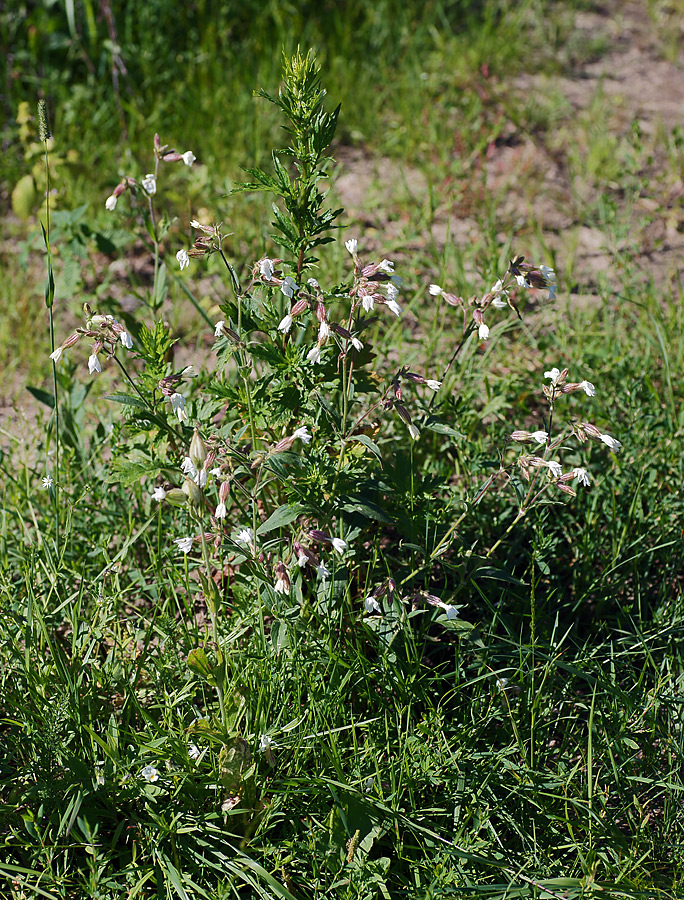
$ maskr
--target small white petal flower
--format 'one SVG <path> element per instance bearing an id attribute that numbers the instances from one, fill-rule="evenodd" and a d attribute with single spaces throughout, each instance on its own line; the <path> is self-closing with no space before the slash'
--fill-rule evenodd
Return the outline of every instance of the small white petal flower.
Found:
<path id="1" fill-rule="evenodd" d="M 394 271 L 394 263 L 391 261 L 384 258 L 378 266 L 378 271 L 388 275 L 391 275 Z"/>
<path id="2" fill-rule="evenodd" d="M 201 227 L 201 226 L 198 220 L 194 219 L 190 221 L 190 226 L 195 229 L 197 229 Z"/>
<path id="3" fill-rule="evenodd" d="M 47 490 L 53 487 L 55 481 L 49 476 L 43 477 L 42 482 L 42 487 Z"/>
<path id="4" fill-rule="evenodd" d="M 113 194 L 107 198 L 105 202 L 105 206 L 108 211 L 113 211 L 116 207 L 118 198 Z"/>
<path id="5" fill-rule="evenodd" d="M 303 553 L 297 557 L 297 565 L 301 568 L 305 568 L 310 561 L 308 556 L 304 553 Z"/>
<path id="6" fill-rule="evenodd" d="M 401 313 L 401 309 L 395 301 L 390 299 L 386 302 L 386 306 L 398 317 Z"/>
<path id="7" fill-rule="evenodd" d="M 498 294 L 503 292 L 503 284 L 501 279 L 498 279 L 495 283 L 490 289 L 490 293 Z"/>
<path id="8" fill-rule="evenodd" d="M 50 354 L 50 358 L 56 363 L 60 360 L 63 354 L 63 350 L 62 347 L 58 347 Z"/>
<path id="9" fill-rule="evenodd" d="M 560 463 L 554 460 L 549 460 L 546 464 L 553 478 L 560 478 L 562 475 L 562 467 Z"/>
<path id="10" fill-rule="evenodd" d="M 588 471 L 584 468 L 580 467 L 576 467 L 572 473 L 577 479 L 580 484 L 586 486 L 590 486 L 590 477 Z"/>
<path id="11" fill-rule="evenodd" d="M 413 440 L 418 440 L 420 433 L 417 427 L 411 423 L 408 426 L 409 434 Z"/>
<path id="12" fill-rule="evenodd" d="M 451 620 L 458 618 L 458 609 L 454 606 L 450 604 L 445 604 L 444 609 L 448 619 Z"/>
<path id="13" fill-rule="evenodd" d="M 509 679 L 506 677 L 501 678 L 496 675 L 497 690 L 504 690 L 509 682 Z"/>
<path id="14" fill-rule="evenodd" d="M 292 437 L 295 439 L 301 439 L 306 445 L 311 441 L 312 437 L 305 425 L 295 430 Z"/>
<path id="15" fill-rule="evenodd" d="M 142 182 L 142 186 L 145 191 L 152 197 L 156 192 L 156 179 L 155 174 L 151 173 L 146 175 Z"/>
<path id="16" fill-rule="evenodd" d="M 101 365 L 98 358 L 97 354 L 94 353 L 89 356 L 88 363 L 89 372 L 92 376 L 95 372 L 101 372 Z"/>
<path id="17" fill-rule="evenodd" d="M 581 389 L 583 389 L 587 396 L 592 397 L 595 395 L 596 391 L 595 386 L 591 383 L 587 381 L 582 381 L 579 385 Z"/>
<path id="18" fill-rule="evenodd" d="M 192 151 L 186 151 L 182 156 L 183 161 L 186 166 L 192 166 L 195 161 L 196 161 L 196 157 Z"/>
<path id="19" fill-rule="evenodd" d="M 320 562 L 318 566 L 316 571 L 319 578 L 324 581 L 328 579 L 331 575 L 331 571 L 326 567 L 324 563 Z"/>
<path id="20" fill-rule="evenodd" d="M 307 360 L 313 364 L 320 363 L 321 359 L 321 355 L 320 348 L 316 345 L 307 353 Z"/>
<path id="21" fill-rule="evenodd" d="M 434 391 L 436 391 L 440 389 L 442 385 L 442 382 L 431 379 L 427 379 L 426 382 L 427 386 Z"/>
<path id="22" fill-rule="evenodd" d="M 324 320 L 320 322 L 319 329 L 318 340 L 321 344 L 327 340 L 330 334 L 330 328 L 327 322 Z"/>
<path id="23" fill-rule="evenodd" d="M 122 344 L 125 348 L 130 350 L 133 347 L 132 340 L 128 332 L 125 331 L 120 333 L 120 339 Z"/>
<path id="24" fill-rule="evenodd" d="M 215 513 L 215 518 L 220 519 L 226 518 L 227 512 L 226 506 L 224 502 L 219 502 L 216 508 Z"/>
<path id="25" fill-rule="evenodd" d="M 542 444 L 546 443 L 548 436 L 548 432 L 541 430 L 539 430 L 532 433 L 531 436 L 537 443 Z"/>
<path id="26" fill-rule="evenodd" d="M 345 241 L 345 246 L 347 250 L 352 256 L 357 253 L 358 243 L 357 239 L 353 238 Z"/>
<path id="27" fill-rule="evenodd" d="M 369 312 L 373 310 L 375 301 L 373 295 L 369 294 L 364 294 L 361 298 L 364 311 Z"/>
<path id="28" fill-rule="evenodd" d="M 196 744 L 192 743 L 188 743 L 188 754 L 189 758 L 193 760 L 197 760 L 200 755 L 200 751 Z"/>
<path id="29" fill-rule="evenodd" d="M 198 473 L 195 481 L 200 488 L 205 488 L 207 481 L 207 474 L 206 470 L 202 469 Z"/>
<path id="30" fill-rule="evenodd" d="M 487 340 L 490 333 L 490 329 L 484 322 L 479 325 L 478 331 L 478 335 L 481 341 Z"/>
<path id="31" fill-rule="evenodd" d="M 396 300 L 399 296 L 399 292 L 396 286 L 392 282 L 388 282 L 385 286 L 386 294 L 388 299 L 392 301 Z"/>
<path id="32" fill-rule="evenodd" d="M 221 467 L 217 466 L 212 469 L 208 473 L 215 477 L 217 477 L 215 478 L 221 477 L 222 473 Z"/>
<path id="33" fill-rule="evenodd" d="M 555 386 L 556 382 L 560 374 L 560 370 L 556 367 L 553 367 L 552 369 L 544 373 L 544 378 L 550 379 Z"/>
<path id="34" fill-rule="evenodd" d="M 184 410 L 186 406 L 186 401 L 184 396 L 180 392 L 176 392 L 171 395 L 170 400 L 173 410 L 177 415 L 180 410 Z"/>
<path id="35" fill-rule="evenodd" d="M 526 279 L 523 275 L 520 274 L 515 276 L 515 279 L 518 285 L 523 288 L 529 288 L 529 284 Z"/>
<path id="36" fill-rule="evenodd" d="M 259 271 L 262 277 L 267 281 L 271 279 L 274 273 L 274 265 L 272 259 L 266 258 L 261 260 L 259 264 Z"/>
<path id="37" fill-rule="evenodd" d="M 178 546 L 178 551 L 183 553 L 187 555 L 192 549 L 194 541 L 194 539 L 191 535 L 187 537 L 174 539 L 174 543 Z"/>
<path id="38" fill-rule="evenodd" d="M 281 291 L 284 295 L 290 299 L 293 297 L 295 290 L 298 290 L 298 285 L 294 281 L 291 276 L 287 276 L 283 281 L 281 285 Z"/>
<path id="39" fill-rule="evenodd" d="M 221 337 L 223 333 L 223 329 L 225 325 L 225 320 L 219 320 L 215 325 L 215 329 L 214 333 L 216 338 Z"/>
<path id="40" fill-rule="evenodd" d="M 381 608 L 376 598 L 371 595 L 366 597 L 364 601 L 364 605 L 365 609 L 368 614 L 377 613 L 382 613 Z"/>
<path id="41" fill-rule="evenodd" d="M 285 579 L 277 578 L 274 585 L 274 589 L 276 593 L 284 594 L 288 594 L 290 587 L 288 583 Z"/>
<path id="42" fill-rule="evenodd" d="M 182 463 L 180 467 L 182 472 L 194 481 L 197 477 L 199 471 L 189 456 L 185 456 Z"/>
<path id="43" fill-rule="evenodd" d="M 438 285 L 433 283 L 429 285 L 429 294 L 433 296 L 438 296 L 443 293 L 443 289 Z"/>
<path id="44" fill-rule="evenodd" d="M 176 254 L 176 258 L 180 266 L 181 271 L 188 266 L 190 259 L 188 253 L 185 249 L 180 249 Z"/>
<path id="45" fill-rule="evenodd" d="M 142 775 L 145 780 L 149 782 L 153 783 L 157 781 L 159 777 L 158 770 L 154 767 L 150 765 L 146 765 L 142 770 Z"/>
<path id="46" fill-rule="evenodd" d="M 346 549 L 348 545 L 343 539 L 339 538 L 332 538 L 331 542 L 334 549 L 337 553 L 342 554 Z"/>
<path id="47" fill-rule="evenodd" d="M 361 351 L 363 347 L 363 343 L 358 339 L 356 337 L 352 337 L 351 340 L 352 345 L 357 351 Z"/>
<path id="48" fill-rule="evenodd" d="M 550 284 L 556 282 L 556 276 L 555 272 L 552 268 L 542 264 L 539 268 L 542 275 L 546 281 Z"/>
<path id="49" fill-rule="evenodd" d="M 262 734 L 260 738 L 260 742 L 259 749 L 262 752 L 276 748 L 277 745 L 275 743 L 267 734 Z"/>
<path id="50" fill-rule="evenodd" d="M 608 434 L 600 434 L 600 440 L 605 444 L 612 450 L 616 452 L 622 447 L 622 443 Z"/>
<path id="51" fill-rule="evenodd" d="M 492 300 L 492 306 L 495 308 L 500 309 L 504 309 L 509 305 L 505 301 L 501 300 L 498 296 Z"/>
<path id="52" fill-rule="evenodd" d="M 289 332 L 292 326 L 293 322 L 293 318 L 290 314 L 286 314 L 281 320 L 278 326 L 278 330 L 285 334 Z"/>
<path id="53" fill-rule="evenodd" d="M 152 495 L 152 499 L 160 502 L 164 500 L 166 496 L 166 491 L 163 486 L 158 486 L 155 490 Z"/>
<path id="54" fill-rule="evenodd" d="M 252 541 L 252 532 L 250 528 L 245 528 L 240 531 L 237 535 L 235 539 L 237 543 L 244 545 L 249 545 Z"/>

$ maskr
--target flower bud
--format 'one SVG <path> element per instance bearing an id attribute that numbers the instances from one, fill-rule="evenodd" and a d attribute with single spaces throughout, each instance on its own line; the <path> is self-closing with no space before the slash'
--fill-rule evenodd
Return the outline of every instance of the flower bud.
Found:
<path id="1" fill-rule="evenodd" d="M 173 488 L 166 491 L 165 498 L 166 502 L 174 506 L 181 507 L 187 505 L 188 497 L 185 491 L 179 488 Z"/>
<path id="2" fill-rule="evenodd" d="M 206 445 L 197 429 L 195 429 L 189 450 L 189 456 L 196 468 L 198 469 L 202 468 L 207 457 L 207 450 Z"/>
<path id="3" fill-rule="evenodd" d="M 190 506 L 197 506 L 201 501 L 202 494 L 198 485 L 193 481 L 187 478 L 186 477 L 181 491 L 186 495 Z M 168 492 L 167 494 L 167 500 L 168 498 Z"/>

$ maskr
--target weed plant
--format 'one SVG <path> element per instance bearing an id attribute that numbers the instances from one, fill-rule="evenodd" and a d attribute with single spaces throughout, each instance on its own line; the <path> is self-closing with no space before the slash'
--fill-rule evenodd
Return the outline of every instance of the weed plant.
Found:
<path id="1" fill-rule="evenodd" d="M 393 260 L 368 253 L 362 235 L 340 237 L 344 213 L 325 202 L 339 108 L 328 109 L 314 56 L 286 55 L 281 91 L 261 96 L 282 115 L 288 142 L 238 190 L 264 192 L 273 200 L 270 253 L 246 261 L 228 254 L 224 223 L 192 219 L 193 240 L 172 249 L 172 218 L 164 209 L 164 180 L 192 170 L 196 153 L 155 139 L 147 175 L 124 174 L 103 203 L 145 246 L 155 274 L 136 314 L 85 307 L 83 325 L 57 333 L 55 391 L 40 397 L 61 415 L 37 449 L 19 447 L 2 462 L 5 482 L 0 578 L 2 644 L 0 872 L 6 896 L 352 898 L 675 896 L 681 887 L 682 771 L 681 431 L 676 372 L 683 349 L 667 340 L 677 312 L 638 303 L 635 296 L 609 297 L 584 332 L 555 305 L 554 326 L 533 335 L 540 363 L 527 372 L 509 362 L 529 349 L 528 305 L 542 295 L 557 304 L 554 271 L 513 254 L 500 271 L 498 253 L 473 293 L 407 277 L 401 282 Z M 213 366 L 187 364 L 162 313 L 172 270 L 212 342 Z M 86 387 L 109 368 L 117 382 L 107 399 L 115 418 L 85 427 Z M 224 273 L 219 319 L 210 319 L 194 286 L 206 265 Z M 627 319 L 646 359 L 640 375 L 629 354 L 608 355 L 606 335 Z M 323 282 L 323 259 L 343 242 L 348 263 L 337 283 Z"/>

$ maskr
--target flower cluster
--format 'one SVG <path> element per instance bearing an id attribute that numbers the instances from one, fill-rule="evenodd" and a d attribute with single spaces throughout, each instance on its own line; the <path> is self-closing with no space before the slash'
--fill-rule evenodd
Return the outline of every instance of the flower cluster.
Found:
<path id="1" fill-rule="evenodd" d="M 157 192 L 157 167 L 160 162 L 166 163 L 181 162 L 190 167 L 196 161 L 196 157 L 192 151 L 187 151 L 183 153 L 179 153 L 167 145 L 162 145 L 158 133 L 154 137 L 155 172 L 147 174 L 139 181 L 132 177 L 126 176 L 121 180 L 112 193 L 105 201 L 105 206 L 108 211 L 114 211 L 117 205 L 118 199 L 128 188 L 133 191 L 142 190 L 145 197 L 152 198 Z"/>
<path id="2" fill-rule="evenodd" d="M 108 359 L 113 357 L 119 343 L 125 348 L 129 350 L 133 347 L 131 336 L 128 332 L 113 316 L 94 314 L 87 302 L 84 306 L 86 318 L 85 327 L 78 328 L 58 347 L 50 354 L 50 358 L 56 363 L 62 358 L 64 351 L 74 346 L 84 337 L 93 338 L 92 352 L 88 360 L 88 367 L 91 375 L 97 372 L 101 372 L 100 353 L 104 352 Z"/>

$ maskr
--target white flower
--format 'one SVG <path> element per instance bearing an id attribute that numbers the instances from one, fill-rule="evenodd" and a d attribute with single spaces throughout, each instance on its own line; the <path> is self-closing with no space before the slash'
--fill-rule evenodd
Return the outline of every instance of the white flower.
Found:
<path id="1" fill-rule="evenodd" d="M 356 337 L 352 337 L 351 340 L 352 345 L 357 351 L 361 351 L 363 347 L 363 343 L 358 339 Z"/>
<path id="2" fill-rule="evenodd" d="M 181 271 L 189 265 L 189 257 L 188 253 L 185 249 L 181 249 L 176 253 L 176 258 L 180 266 Z"/>
<path id="3" fill-rule="evenodd" d="M 281 291 L 284 295 L 290 299 L 293 297 L 295 290 L 298 290 L 298 286 L 294 281 L 291 276 L 287 276 L 283 281 L 281 285 Z"/>
<path id="4" fill-rule="evenodd" d="M 123 346 L 127 349 L 131 350 L 133 345 L 132 340 L 128 332 L 124 331 L 120 333 L 120 339 Z"/>
<path id="5" fill-rule="evenodd" d="M 47 490 L 53 487 L 55 481 L 49 476 L 43 477 L 42 482 L 42 487 Z"/>
<path id="6" fill-rule="evenodd" d="M 339 538 L 332 538 L 331 542 L 334 549 L 337 553 L 341 554 L 345 551 L 347 547 L 347 543 L 343 539 Z"/>
<path id="7" fill-rule="evenodd" d="M 394 264 L 391 260 L 383 259 L 379 265 L 378 263 L 378 271 L 388 275 L 391 275 L 394 271 Z"/>
<path id="8" fill-rule="evenodd" d="M 50 354 L 50 358 L 56 363 L 60 360 L 63 354 L 63 347 L 58 347 Z"/>
<path id="9" fill-rule="evenodd" d="M 552 369 L 544 373 L 544 378 L 550 379 L 554 385 L 555 385 L 558 378 L 560 374 L 560 370 L 556 367 L 553 367 Z"/>
<path id="10" fill-rule="evenodd" d="M 546 464 L 553 478 L 560 478 L 562 475 L 562 468 L 559 462 L 552 460 L 546 462 Z"/>
<path id="11" fill-rule="evenodd" d="M 318 566 L 316 571 L 319 578 L 325 581 L 331 576 L 331 572 L 322 561 Z"/>
<path id="12" fill-rule="evenodd" d="M 577 479 L 580 484 L 586 486 L 590 486 L 590 477 L 588 471 L 584 468 L 580 467 L 576 467 L 572 473 Z"/>
<path id="13" fill-rule="evenodd" d="M 194 481 L 197 477 L 199 471 L 189 456 L 185 456 L 182 463 L 180 467 L 182 472 Z"/>
<path id="14" fill-rule="evenodd" d="M 142 186 L 147 193 L 151 196 L 156 193 L 156 179 L 155 174 L 151 173 L 146 175 L 142 182 Z"/>
<path id="15" fill-rule="evenodd" d="M 518 285 L 523 288 L 529 288 L 529 285 L 525 277 L 521 274 L 515 276 L 515 279 Z"/>
<path id="16" fill-rule="evenodd" d="M 399 292 L 397 288 L 392 282 L 388 282 L 385 286 L 386 293 L 388 300 L 396 300 L 399 295 Z"/>
<path id="17" fill-rule="evenodd" d="M 531 436 L 537 443 L 542 444 L 546 443 L 548 436 L 548 432 L 541 430 L 539 430 L 532 433 L 531 432 Z"/>
<path id="18" fill-rule="evenodd" d="M 599 439 L 605 444 L 612 450 L 616 452 L 622 447 L 621 442 L 607 434 L 601 434 Z"/>
<path id="19" fill-rule="evenodd" d="M 509 682 L 509 679 L 506 677 L 501 678 L 495 675 L 498 690 L 504 690 Z"/>
<path id="20" fill-rule="evenodd" d="M 192 743 L 188 743 L 188 754 L 189 758 L 193 760 L 197 760 L 200 755 L 200 751 L 196 744 Z"/>
<path id="21" fill-rule="evenodd" d="M 152 499 L 160 502 L 164 500 L 166 496 L 166 491 L 162 486 L 158 486 L 155 490 L 152 495 Z"/>
<path id="22" fill-rule="evenodd" d="M 189 364 L 181 371 L 181 375 L 185 378 L 193 378 L 198 376 L 198 374 L 195 370 L 193 365 Z"/>
<path id="23" fill-rule="evenodd" d="M 108 211 L 113 211 L 116 207 L 118 198 L 113 194 L 107 198 L 105 202 L 105 206 Z"/>
<path id="24" fill-rule="evenodd" d="M 452 620 L 458 617 L 458 611 L 456 607 L 450 604 L 445 604 L 443 608 L 449 620 Z"/>
<path id="25" fill-rule="evenodd" d="M 273 275 L 274 269 L 273 260 L 266 258 L 261 260 L 259 264 L 259 271 L 261 275 L 265 280 L 269 281 Z"/>
<path id="26" fill-rule="evenodd" d="M 381 613 L 382 611 L 380 606 L 376 598 L 371 595 L 366 597 L 364 601 L 364 605 L 365 609 L 368 614 L 377 613 Z"/>
<path id="27" fill-rule="evenodd" d="M 505 309 L 508 304 L 504 301 L 499 298 L 501 297 L 495 297 L 492 301 L 492 306 L 498 309 Z"/>
<path id="28" fill-rule="evenodd" d="M 205 469 L 201 469 L 198 474 L 195 480 L 199 487 L 204 488 L 207 482 L 207 473 Z"/>
<path id="29" fill-rule="evenodd" d="M 310 560 L 308 556 L 303 552 L 297 559 L 297 565 L 301 568 L 305 568 L 308 564 Z"/>
<path id="30" fill-rule="evenodd" d="M 260 740 L 259 751 L 263 752 L 274 749 L 277 746 L 273 740 L 266 734 L 261 734 Z"/>
<path id="31" fill-rule="evenodd" d="M 503 284 L 501 279 L 498 279 L 495 283 L 490 289 L 490 293 L 499 294 L 503 292 Z"/>
<path id="32" fill-rule="evenodd" d="M 197 229 L 201 227 L 201 226 L 198 220 L 194 219 L 190 221 L 190 226 L 195 229 Z"/>
<path id="33" fill-rule="evenodd" d="M 440 389 L 442 385 L 442 382 L 431 379 L 427 379 L 426 382 L 427 386 L 434 391 L 436 391 Z"/>
<path id="34" fill-rule="evenodd" d="M 224 519 L 227 515 L 227 511 L 225 503 L 221 501 L 217 506 L 215 512 L 215 517 L 218 519 Z"/>
<path id="35" fill-rule="evenodd" d="M 327 340 L 330 334 L 330 328 L 327 322 L 324 320 L 320 322 L 319 329 L 318 340 L 321 344 Z"/>
<path id="36" fill-rule="evenodd" d="M 250 528 L 245 528 L 240 531 L 237 535 L 235 539 L 237 543 L 244 545 L 249 545 L 252 541 L 252 532 Z"/>
<path id="37" fill-rule="evenodd" d="M 369 312 L 374 309 L 374 298 L 372 294 L 364 294 L 361 298 L 364 311 Z"/>
<path id="38" fill-rule="evenodd" d="M 221 476 L 222 472 L 220 467 L 218 466 L 215 467 L 209 471 L 210 472 L 208 473 L 217 478 Z"/>
<path id="39" fill-rule="evenodd" d="M 183 553 L 187 555 L 192 549 L 194 540 L 195 539 L 191 536 L 186 537 L 174 539 L 174 543 L 178 546 L 178 551 Z"/>
<path id="40" fill-rule="evenodd" d="M 188 422 L 188 415 L 186 411 L 186 402 L 184 396 L 177 392 L 176 392 L 171 395 L 170 400 L 173 410 L 177 416 L 179 422 Z"/>
<path id="41" fill-rule="evenodd" d="M 274 589 L 276 593 L 288 594 L 290 586 L 287 580 L 281 578 L 277 578 L 275 582 Z"/>
<path id="42" fill-rule="evenodd" d="M 306 445 L 311 441 L 312 437 L 308 430 L 306 426 L 303 426 L 297 429 L 296 429 L 292 436 L 294 439 L 298 439 L 302 440 Z"/>
<path id="43" fill-rule="evenodd" d="M 413 440 L 418 440 L 420 433 L 417 427 L 411 423 L 408 426 L 409 434 Z"/>
<path id="44" fill-rule="evenodd" d="M 490 330 L 488 326 L 484 322 L 479 325 L 478 333 L 480 340 L 487 340 L 489 336 Z"/>
<path id="45" fill-rule="evenodd" d="M 548 266 L 542 265 L 540 267 L 540 271 L 547 284 L 549 291 L 549 295 L 548 299 L 551 300 L 556 298 L 556 291 L 557 287 L 556 282 L 556 276 L 554 270 Z"/>
<path id="46" fill-rule="evenodd" d="M 443 289 L 438 285 L 433 283 L 429 285 L 429 294 L 432 296 L 438 296 L 443 293 Z"/>
<path id="47" fill-rule="evenodd" d="M 284 333 L 284 334 L 289 332 L 292 326 L 293 322 L 293 318 L 290 314 L 286 314 L 281 320 L 278 326 L 278 330 Z"/>
<path id="48" fill-rule="evenodd" d="M 320 349 L 316 344 L 307 354 L 307 360 L 313 364 L 320 363 L 321 358 L 321 354 Z"/>
<path id="49" fill-rule="evenodd" d="M 216 338 L 221 337 L 223 333 L 223 329 L 225 324 L 225 320 L 219 320 L 215 325 L 215 329 L 214 334 Z"/>
<path id="50" fill-rule="evenodd" d="M 196 157 L 192 151 L 187 151 L 182 154 L 182 158 L 185 165 L 192 166 L 196 159 Z"/>
<path id="51" fill-rule="evenodd" d="M 395 300 L 390 299 L 386 302 L 386 306 L 398 317 L 401 313 L 401 309 Z"/>
<path id="52" fill-rule="evenodd" d="M 353 238 L 345 241 L 345 246 L 347 250 L 353 257 L 357 252 L 358 244 L 357 239 Z"/>
<path id="53" fill-rule="evenodd" d="M 95 372 L 101 372 L 101 365 L 98 358 L 97 354 L 94 353 L 89 356 L 88 363 L 89 372 L 92 376 Z"/>
<path id="54" fill-rule="evenodd" d="M 587 381 L 582 381 L 579 383 L 579 387 L 584 390 L 587 396 L 592 397 L 595 395 L 596 391 L 595 386 L 591 383 Z"/>
<path id="55" fill-rule="evenodd" d="M 159 777 L 158 770 L 154 767 L 150 765 L 146 765 L 143 769 L 141 774 L 146 781 L 153 783 L 157 781 Z"/>

